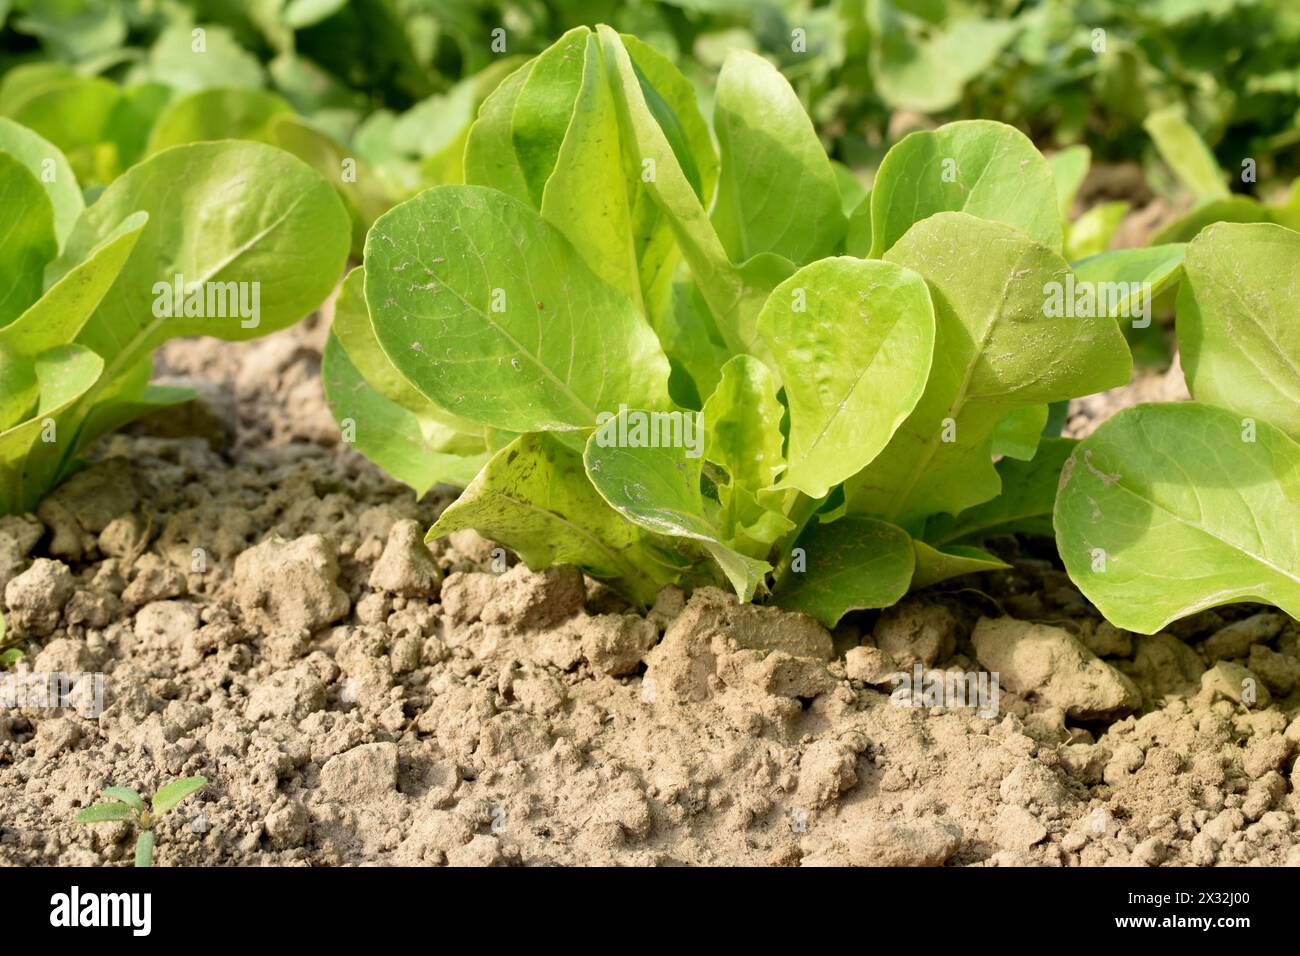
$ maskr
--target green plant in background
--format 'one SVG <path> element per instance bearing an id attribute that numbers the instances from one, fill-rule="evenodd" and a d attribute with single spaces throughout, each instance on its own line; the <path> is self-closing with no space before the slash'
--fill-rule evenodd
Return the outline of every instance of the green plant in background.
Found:
<path id="1" fill-rule="evenodd" d="M 1150 284 L 1153 311 L 1172 320 L 1175 295 L 1182 277 L 1181 262 L 1186 243 L 1215 222 L 1269 222 L 1300 229 L 1300 178 L 1291 184 L 1288 191 L 1270 203 L 1230 189 L 1231 175 L 1220 167 L 1212 151 L 1187 120 L 1182 107 L 1167 107 L 1150 114 L 1143 124 L 1164 166 L 1150 166 L 1152 178 L 1166 183 L 1163 188 L 1177 205 L 1190 198 L 1190 207 L 1154 232 L 1146 249 L 1108 250 L 1112 237 L 1130 206 L 1125 201 L 1103 202 L 1093 206 L 1066 226 L 1066 252 L 1080 278 L 1092 281 L 1142 279 Z M 1054 154 L 1051 161 L 1064 211 L 1069 209 L 1090 165 L 1089 148 L 1076 145 Z M 1167 366 L 1172 356 L 1169 340 L 1161 323 L 1123 326 L 1139 362 Z M 1239 176 L 1250 181 L 1258 171 L 1251 158 L 1243 161 Z"/>
<path id="2" fill-rule="evenodd" d="M 137 867 L 152 867 L 155 844 L 154 826 L 157 820 L 185 799 L 201 790 L 208 783 L 202 775 L 174 780 L 160 787 L 154 794 L 148 805 L 136 790 L 124 787 L 108 787 L 101 791 L 101 797 L 106 801 L 82 809 L 74 820 L 79 823 L 132 822 L 138 832 L 133 863 Z"/>
<path id="3" fill-rule="evenodd" d="M 1288 0 L 1258 0 L 1248 3 L 1195 0 L 1145 3 L 1117 0 L 866 0 L 824 8 L 825 16 L 797 5 L 782 5 L 782 30 L 753 31 L 791 76 L 819 123 L 837 138 L 837 155 L 847 163 L 873 165 L 893 111 L 909 111 L 944 118 L 979 117 L 1002 120 L 1028 131 L 1035 141 L 1068 144 L 1085 139 L 1104 161 L 1142 158 L 1142 124 L 1150 113 L 1170 105 L 1184 109 L 1201 135 L 1215 145 L 1224 162 L 1234 166 L 1249 155 L 1259 162 L 1261 182 L 1274 178 L 1274 170 L 1296 172 L 1299 141 L 1300 88 L 1293 67 L 1300 55 L 1300 9 Z M 810 57 L 791 54 L 789 35 L 794 27 L 808 27 Z"/>
<path id="4" fill-rule="evenodd" d="M 469 526 L 513 548 L 531 567 L 570 561 L 646 603 L 663 584 L 726 580 L 744 600 L 763 595 L 832 624 L 849 609 L 891 605 L 911 588 L 1002 564 L 948 525 L 934 544 L 926 526 L 997 499 L 1009 461 L 1034 459 L 1051 403 L 1127 382 L 1131 357 L 1111 317 L 1060 322 L 1043 312 L 1044 286 L 1068 281 L 1060 203 L 1051 167 L 1023 135 L 998 123 L 972 121 L 908 136 L 886 156 L 870 193 L 846 216 L 840 181 L 788 83 L 761 57 L 735 53 L 719 74 L 713 119 L 721 154 L 715 153 L 689 84 L 667 60 L 633 38 L 583 28 L 572 31 L 504 81 L 484 103 L 465 150 L 468 186 L 434 187 L 379 218 L 367 239 L 364 275 L 349 277 L 352 294 L 326 358 L 327 395 L 363 435 L 380 421 L 408 423 L 404 441 L 369 439 L 375 459 L 398 474 L 397 454 L 428 440 L 416 423 L 430 420 L 495 453 L 429 533 L 433 537 Z M 623 440 L 648 421 L 703 428 L 697 450 Z M 1040 523 L 1051 510 L 1051 482 L 1044 482 L 1027 515 Z M 1119 256 L 1106 269 L 1137 268 Z"/>
<path id="5" fill-rule="evenodd" d="M 179 98 L 209 90 L 266 92 L 311 128 L 307 161 L 322 148 L 318 136 L 368 164 L 377 181 L 364 188 L 398 201 L 431 184 L 456 181 L 457 141 L 472 120 L 475 108 L 516 57 L 535 54 L 571 27 L 599 19 L 641 39 L 677 64 L 709 104 L 718 70 L 735 49 L 759 53 L 779 66 L 812 116 L 836 159 L 857 168 L 874 168 L 889 145 L 898 116 L 999 119 L 1027 131 L 1035 141 L 1067 144 L 1086 139 L 1105 162 L 1143 157 L 1142 123 L 1153 110 L 1177 105 L 1230 166 L 1246 155 L 1258 160 L 1262 183 L 1298 164 L 1300 95 L 1293 68 L 1300 53 L 1300 11 L 1288 0 L 1202 0 L 1141 4 L 1125 0 L 764 0 L 753 3 L 661 3 L 650 0 L 522 0 L 448 4 L 422 0 L 226 3 L 209 0 L 14 0 L 0 19 L 0 112 L 36 129 L 68 153 L 83 183 L 106 183 L 143 156 L 153 123 Z M 203 56 L 194 56 L 195 30 L 202 30 Z"/>
<path id="6" fill-rule="evenodd" d="M 122 103 L 108 87 L 117 85 L 138 116 L 155 115 L 171 96 L 212 88 L 273 90 L 331 134 L 345 138 L 367 114 L 381 107 L 402 109 L 425 97 L 448 90 L 461 77 L 480 71 L 496 57 L 487 42 L 491 29 L 500 23 L 498 5 L 467 3 L 455 8 L 414 0 L 339 0 L 242 4 L 198 0 L 18 0 L 6 6 L 8 32 L 0 64 L 22 78 L 23 93 L 46 97 L 46 105 L 67 106 L 94 96 L 120 110 Z M 524 4 L 510 23 L 516 43 L 526 43 L 531 30 Z M 99 130 L 118 130 L 122 115 L 85 119 L 85 123 L 103 123 Z M 77 77 L 108 81 L 96 94 L 89 85 L 70 82 Z"/>
<path id="7" fill-rule="evenodd" d="M 1136 363 L 1168 367 L 1171 355 L 1161 319 L 1172 312 L 1172 300 L 1179 283 L 1185 244 L 1160 235 L 1144 248 L 1109 249 L 1115 234 L 1131 206 L 1124 200 L 1097 203 L 1070 220 L 1069 216 L 1091 165 L 1091 151 L 1084 145 L 1075 145 L 1054 153 L 1049 161 L 1057 184 L 1059 210 L 1065 223 L 1065 253 L 1078 280 L 1096 289 L 1111 283 L 1124 283 L 1126 288 L 1146 288 L 1145 317 L 1121 325 L 1134 353 Z M 1129 317 L 1142 303 L 1123 295 L 1115 315 Z M 1066 407 L 1054 406 L 1052 420 L 1057 432 L 1064 421 Z"/>
<path id="8" fill-rule="evenodd" d="M 8 237 L 0 258 L 0 513 L 31 511 L 43 495 L 79 466 L 78 454 L 100 436 L 153 409 L 191 398 L 189 390 L 151 386 L 152 349 L 175 336 L 204 334 L 237 341 L 266 334 L 294 323 L 324 301 L 342 272 L 349 247 L 349 219 L 335 191 L 313 170 L 284 151 L 254 142 L 225 141 L 178 146 L 154 154 L 120 176 L 88 207 L 64 155 L 52 144 L 12 121 L 0 119 L 0 193 L 8 197 L 0 211 L 0 224 Z"/>
<path id="9" fill-rule="evenodd" d="M 28 127 L 65 151 L 78 178 L 90 190 L 102 188 L 141 159 L 170 145 L 224 138 L 252 139 L 281 147 L 309 163 L 338 189 L 354 219 L 359 257 L 361 239 L 377 214 L 431 184 L 460 181 L 464 138 L 481 101 L 527 52 L 536 52 L 565 28 L 591 14 L 590 4 L 524 2 L 443 4 L 417 0 L 340 0 L 238 4 L 183 0 L 69 0 L 45 4 L 17 0 L 0 8 L 0 114 Z M 674 7 L 610 4 L 610 12 L 668 48 L 688 47 L 694 31 Z"/>
<path id="10" fill-rule="evenodd" d="M 1295 229 L 1300 228 L 1300 177 L 1292 183 L 1288 193 L 1279 203 L 1265 203 L 1249 195 L 1234 193 L 1228 189 L 1229 173 L 1220 167 L 1213 153 L 1184 117 L 1181 109 L 1170 107 L 1151 114 L 1145 124 L 1158 153 L 1193 200 L 1192 208 L 1159 231 L 1153 238 L 1154 243 L 1187 242 L 1207 226 L 1216 222 L 1272 222 Z M 1237 174 L 1253 181 L 1258 172 L 1253 158 L 1247 157 L 1242 162 Z"/>
<path id="11" fill-rule="evenodd" d="M 383 107 L 362 118 L 369 104 L 366 95 L 348 88 L 294 49 L 295 30 L 308 30 L 341 5 L 295 5 L 277 14 L 257 17 L 264 31 L 230 10 L 109 2 L 87 9 L 81 4 L 16 14 L 13 26 L 41 38 L 68 63 L 43 60 L 14 65 L 0 82 L 0 114 L 34 131 L 67 154 L 72 171 L 92 195 L 145 158 L 174 145 L 229 138 L 255 140 L 280 147 L 312 166 L 339 192 L 354 222 L 355 254 L 375 216 L 423 186 L 459 176 L 455 163 L 473 112 L 510 58 L 501 58 L 447 94 L 435 93 L 400 114 Z M 110 44 L 122 37 L 141 40 L 142 48 L 117 49 Z M 224 14 L 232 16 L 228 23 L 196 19 L 197 13 Z M 376 4 L 375 16 L 381 18 L 385 4 Z M 256 53 L 272 56 L 264 64 Z"/>

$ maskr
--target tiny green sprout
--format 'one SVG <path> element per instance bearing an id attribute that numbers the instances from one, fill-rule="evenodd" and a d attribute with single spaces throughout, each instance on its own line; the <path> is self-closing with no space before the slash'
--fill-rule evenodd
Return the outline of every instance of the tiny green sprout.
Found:
<path id="1" fill-rule="evenodd" d="M 106 802 L 97 803 L 83 809 L 75 818 L 75 822 L 82 823 L 133 821 L 139 831 L 136 844 L 134 866 L 139 867 L 152 867 L 155 838 L 153 827 L 156 820 L 172 809 L 187 797 L 201 790 L 208 782 L 201 775 L 171 781 L 157 790 L 148 806 L 134 789 L 123 787 L 107 787 L 100 792 Z"/>
<path id="2" fill-rule="evenodd" d="M 24 657 L 23 651 L 11 643 L 6 643 L 5 638 L 6 629 L 4 617 L 0 613 L 0 670 L 5 670 Z"/>

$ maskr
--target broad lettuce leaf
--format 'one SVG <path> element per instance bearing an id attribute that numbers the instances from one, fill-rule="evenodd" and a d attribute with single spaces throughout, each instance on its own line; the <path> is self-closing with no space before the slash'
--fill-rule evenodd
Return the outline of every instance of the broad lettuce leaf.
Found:
<path id="1" fill-rule="evenodd" d="M 1102 252 L 1072 263 L 1078 285 L 1085 283 L 1092 287 L 1100 299 L 1103 292 L 1107 303 L 1113 306 L 1114 317 L 1137 317 L 1143 305 L 1142 296 L 1148 294 L 1151 307 L 1163 293 L 1177 284 L 1182 276 L 1182 267 L 1186 248 L 1185 244 L 1174 243 Z M 1115 288 L 1117 294 L 1113 296 L 1102 285 L 1122 282 L 1124 289 Z"/>
<path id="2" fill-rule="evenodd" d="M 1194 128 L 1188 123 L 1180 107 L 1166 107 L 1150 114 L 1144 122 L 1144 127 L 1151 137 L 1162 158 L 1196 199 L 1224 199 L 1229 195 L 1224 176 L 1213 154 Z"/>
<path id="3" fill-rule="evenodd" d="M 840 192 L 832 166 L 805 111 L 787 80 L 762 57 L 739 50 L 728 57 L 718 78 L 713 120 L 721 151 L 721 171 L 713 222 L 732 261 L 743 262 L 760 253 L 774 253 L 800 266 L 833 254 L 841 244 L 847 225 L 841 209 Z"/>
<path id="4" fill-rule="evenodd" d="M 887 522 L 851 515 L 827 524 L 813 523 L 801 535 L 797 546 L 805 551 L 806 567 L 801 571 L 790 570 L 775 584 L 773 597 L 783 609 L 808 613 L 828 627 L 834 627 L 848 611 L 887 607 L 895 603 L 907 593 L 913 578 L 916 562 L 911 538 L 904 530 Z"/>
<path id="5" fill-rule="evenodd" d="M 575 107 L 575 101 L 584 82 L 584 68 L 589 63 L 586 53 L 590 31 L 583 26 L 568 32 L 534 59 L 528 75 L 520 88 L 512 112 L 510 133 L 515 159 L 521 171 L 531 206 L 540 208 L 547 183 L 558 162 L 560 148 Z M 590 65 L 599 70 L 599 62 Z"/>
<path id="6" fill-rule="evenodd" d="M 31 408 L 39 395 L 35 364 L 43 353 L 73 341 L 121 271 L 147 220 L 147 214 L 140 212 L 129 217 L 85 259 L 56 281 L 45 294 L 8 325 L 0 329 L 0 414 L 0 428 L 6 428 L 18 421 L 22 414 Z"/>
<path id="7" fill-rule="evenodd" d="M 1297 304 L 1300 300 L 1300 233 L 1273 224 L 1222 224 L 1209 226 L 1188 246 L 1184 282 L 1180 288 L 1177 310 L 1177 330 L 1188 389 L 1198 399 L 1225 407 L 1270 422 L 1300 441 L 1300 323 L 1297 319 Z"/>
<path id="8" fill-rule="evenodd" d="M 910 528 L 920 519 L 941 512 L 954 514 L 994 497 L 1002 486 L 993 465 L 992 439 L 999 419 L 1019 407 L 1058 401 L 1124 384 L 1131 373 L 1131 356 L 1116 323 L 1110 317 L 1065 319 L 1046 316 L 1045 299 L 1049 283 L 1065 284 L 1069 268 L 1059 254 L 1007 226 L 960 213 L 940 213 L 913 227 L 890 251 L 887 259 L 918 272 L 929 283 L 937 320 L 933 366 L 921 400 L 880 457 L 846 484 L 850 510 L 889 519 Z"/>
<path id="9" fill-rule="evenodd" d="M 34 372 L 38 385 L 39 401 L 31 417 L 0 432 L 0 513 L 18 513 L 33 510 L 40 496 L 49 489 L 45 471 L 31 467 L 30 460 L 34 449 L 51 446 L 45 441 L 51 434 L 57 442 L 69 410 L 94 383 L 103 369 L 103 360 L 89 349 L 76 345 L 62 345 L 41 353 L 34 361 Z"/>
<path id="10" fill-rule="evenodd" d="M 592 429 L 600 412 L 628 406 L 666 408 L 669 364 L 648 324 L 629 299 L 597 278 L 561 233 L 528 206 L 496 190 L 470 186 L 433 187 L 380 217 L 367 239 L 365 295 L 378 340 L 398 372 L 437 405 L 477 423 L 516 432 Z"/>
<path id="11" fill-rule="evenodd" d="M 47 192 L 52 208 L 54 230 L 60 251 L 85 205 L 81 192 L 71 167 L 61 150 L 31 130 L 7 118 L 0 116 L 0 150 L 10 154 L 27 168 Z"/>
<path id="12" fill-rule="evenodd" d="M 278 116 L 293 114 L 292 106 L 280 96 L 258 89 L 232 89 L 219 88 L 200 90 L 172 101 L 161 113 L 152 129 L 147 148 L 149 155 L 172 146 L 217 139 L 247 139 L 268 142 L 270 123 Z"/>
<path id="13" fill-rule="evenodd" d="M 122 143 L 115 140 L 115 119 L 123 108 L 125 94 L 113 83 L 102 78 L 69 75 L 36 84 L 5 112 L 15 122 L 31 130 L 60 149 L 67 158 L 72 169 L 83 184 L 108 182 L 117 176 L 125 165 L 134 159 Z"/>
<path id="14" fill-rule="evenodd" d="M 11 322 L 38 298 L 42 292 L 44 267 L 56 256 L 58 248 L 50 199 L 38 180 L 23 163 L 7 152 L 0 152 L 0 236 L 4 236 L 0 248 L 0 329 Z"/>
<path id="15" fill-rule="evenodd" d="M 337 421 L 351 424 L 344 436 L 352 435 L 356 448 L 422 496 L 436 483 L 468 484 L 489 459 L 480 427 L 456 419 L 435 406 L 400 376 L 376 341 L 363 296 L 364 270 L 356 269 L 349 274 L 335 302 L 334 321 L 324 349 L 322 375 L 326 399 Z"/>
<path id="16" fill-rule="evenodd" d="M 624 141 L 610 69 L 600 38 L 584 26 L 569 31 L 547 50 L 506 79 L 487 99 L 469 133 L 465 156 L 466 182 L 495 187 L 532 206 L 571 241 L 590 269 L 610 285 L 627 295 L 658 331 L 671 313 L 671 281 L 678 255 L 669 224 L 647 190 L 640 158 Z M 655 122 L 671 144 L 673 158 L 698 194 L 708 199 L 717 176 L 717 159 L 690 85 L 662 55 L 628 36 L 618 38 Z"/>
<path id="17" fill-rule="evenodd" d="M 247 139 L 276 146 L 306 162 L 335 188 L 353 220 L 352 253 L 360 259 L 366 232 L 375 219 L 393 205 L 398 197 L 388 180 L 330 135 L 295 114 L 286 99 L 259 89 L 230 89 L 205 89 L 183 96 L 169 104 L 153 126 L 147 149 L 152 154 L 171 146 L 210 140 Z M 343 175 L 347 163 L 349 175 Z"/>
<path id="18" fill-rule="evenodd" d="M 6 488 L 1 510 L 30 510 L 42 494 L 76 467 L 76 453 L 97 437 L 151 410 L 190 398 L 188 390 L 150 387 L 151 351 L 173 336 L 203 334 L 243 340 L 292 324 L 321 302 L 337 282 L 347 251 L 347 217 L 338 198 L 315 172 L 283 151 L 247 141 L 177 146 L 148 159 L 119 178 L 81 215 L 60 258 L 46 269 L 46 294 L 4 331 L 0 348 L 36 359 L 40 382 L 36 417 L 7 431 L 0 478 Z M 174 290 L 178 275 L 185 287 L 203 287 L 202 308 L 160 308 L 160 288 Z M 235 307 L 232 292 L 250 307 L 248 316 Z M 76 348 L 48 346 L 75 336 Z M 205 293 L 221 291 L 221 302 Z"/>
<path id="19" fill-rule="evenodd" d="M 644 83 L 620 36 L 603 26 L 598 31 L 614 87 L 624 145 L 631 161 L 647 171 L 644 187 L 668 220 L 674 237 L 715 320 L 719 332 L 733 352 L 748 352 L 767 358 L 754 328 L 757 315 L 772 288 L 794 271 L 793 263 L 781 256 L 764 252 L 737 266 L 731 261 L 706 212 L 707 194 L 702 197 L 681 164 L 670 137 L 654 114 L 654 91 Z"/>
<path id="20" fill-rule="evenodd" d="M 535 207 L 572 242 L 589 267 L 604 281 L 628 297 L 648 319 L 655 314 L 645 301 L 662 295 L 661 261 L 646 262 L 644 281 L 636 243 L 632 239 L 637 189 L 630 189 L 623 159 L 615 105 L 596 36 L 584 29 L 577 51 L 560 48 L 564 58 L 578 67 L 580 84 L 575 90 L 552 79 L 547 69 L 551 50 L 539 58 L 516 103 L 514 130 L 518 152 L 525 153 L 518 139 L 538 122 L 540 112 L 533 101 L 551 102 L 559 98 L 567 109 L 558 117 L 558 140 L 537 135 L 543 148 L 533 148 L 547 162 L 536 190 Z M 659 252 L 670 252 L 671 245 L 659 242 Z"/>
<path id="21" fill-rule="evenodd" d="M 775 288 L 760 316 L 758 326 L 784 383 L 790 412 L 789 467 L 781 483 L 816 499 L 869 464 L 886 445 L 922 395 L 935 346 L 934 311 L 924 280 L 914 271 L 890 262 L 832 257 L 804 267 Z"/>
<path id="22" fill-rule="evenodd" d="M 915 132 L 903 138 L 887 154 L 878 171 L 872 194 L 872 257 L 881 257 L 915 224 L 943 211 L 959 211 L 1014 226 L 1036 241 L 1058 253 L 1062 251 L 1063 229 L 1056 184 L 1050 166 L 1028 138 L 1011 126 L 984 120 L 954 122 L 932 131 Z"/>
<path id="23" fill-rule="evenodd" d="M 464 158 L 465 180 L 467 184 L 490 186 L 524 202 L 531 202 L 530 190 L 515 152 L 513 133 L 513 116 L 520 94 L 534 67 L 534 61 L 530 60 L 503 80 L 481 105 L 477 118 L 469 129 Z"/>
<path id="24" fill-rule="evenodd" d="M 1237 600 L 1271 603 L 1300 618 L 1300 453 L 1300 446 L 1280 430 L 1262 421 L 1248 426 L 1237 413 L 1210 405 L 1188 402 L 1136 406 L 1121 412 L 1080 443 L 1063 469 L 1054 517 L 1059 552 L 1071 578 L 1112 624 L 1141 633 L 1155 633 L 1175 619 Z"/>

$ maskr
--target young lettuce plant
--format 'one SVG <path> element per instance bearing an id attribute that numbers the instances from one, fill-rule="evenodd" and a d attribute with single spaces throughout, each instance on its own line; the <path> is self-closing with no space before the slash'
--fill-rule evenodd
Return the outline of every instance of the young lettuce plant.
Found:
<path id="1" fill-rule="evenodd" d="M 0 251 L 0 513 L 31 511 L 43 495 L 79 466 L 78 454 L 98 437 L 155 408 L 191 398 L 188 390 L 150 386 L 153 348 L 178 335 L 208 335 L 231 340 L 248 339 L 287 327 L 320 304 L 343 273 L 349 242 L 348 216 L 334 190 L 315 171 L 282 150 L 252 142 L 209 142 L 167 148 L 130 169 L 86 206 L 68 163 L 53 145 L 21 126 L 0 117 L 0 228 L 9 238 Z"/>
<path id="2" fill-rule="evenodd" d="M 872 190 L 847 216 L 838 178 L 793 90 L 766 60 L 741 52 L 728 59 L 718 79 L 713 125 L 721 151 L 716 154 L 689 84 L 668 61 L 638 41 L 602 28 L 574 30 L 503 81 L 483 105 L 465 149 L 468 185 L 435 187 L 379 217 L 367 238 L 364 277 L 350 276 L 325 362 L 335 415 L 351 410 L 359 444 L 383 422 L 403 422 L 402 437 L 370 435 L 368 452 L 397 475 L 415 468 L 423 449 L 434 451 L 415 488 L 492 456 L 429 532 L 432 538 L 470 527 L 514 549 L 532 568 L 568 561 L 647 603 L 664 584 L 726 581 L 744 601 L 760 596 L 833 624 L 850 609 L 888 606 L 914 587 L 1003 564 L 970 544 L 984 526 L 952 519 L 980 506 L 1004 508 L 1002 524 L 1015 523 L 1024 501 L 995 506 L 1012 460 L 1034 460 L 1051 403 L 1125 383 L 1132 363 L 1123 337 L 1109 313 L 1063 321 L 1044 310 L 1045 288 L 1070 282 L 1057 189 L 1050 165 L 1021 133 L 997 122 L 963 122 L 908 136 L 885 156 Z M 1040 524 L 1050 510 L 1053 475 L 1022 519 Z M 473 444 L 475 455 L 443 460 L 451 434 Z"/>
<path id="3" fill-rule="evenodd" d="M 1118 627 L 1152 634 L 1174 620 L 1200 610 L 1237 601 L 1262 601 L 1300 618 L 1300 327 L 1294 319 L 1300 288 L 1300 233 L 1272 223 L 1219 223 L 1206 228 L 1188 245 L 1178 297 L 1176 327 L 1187 385 L 1196 402 L 1140 405 L 1120 412 L 1077 446 L 1063 468 L 1054 516 L 1058 546 L 1067 570 L 1086 596 Z"/>
<path id="4" fill-rule="evenodd" d="M 157 790 L 147 807 L 141 795 L 133 789 L 124 787 L 109 787 L 100 792 L 105 801 L 85 808 L 76 815 L 75 822 L 82 823 L 115 822 L 130 821 L 138 831 L 134 860 L 135 867 L 152 867 L 155 842 L 154 826 L 157 820 L 186 798 L 202 789 L 208 781 L 202 776 L 174 779 Z"/>

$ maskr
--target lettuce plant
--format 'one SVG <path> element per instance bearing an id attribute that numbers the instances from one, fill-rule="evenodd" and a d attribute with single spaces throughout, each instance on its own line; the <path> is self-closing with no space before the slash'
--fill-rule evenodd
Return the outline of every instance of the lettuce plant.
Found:
<path id="1" fill-rule="evenodd" d="M 206 335 L 233 340 L 253 338 L 292 324 L 324 301 L 344 268 L 349 242 L 348 215 L 334 190 L 313 170 L 284 151 L 253 142 L 197 143 L 163 150 L 128 170 L 87 206 L 67 161 L 55 146 L 21 125 L 0 118 L 0 231 L 9 237 L 0 251 L 0 513 L 31 511 L 43 495 L 79 465 L 78 454 L 96 438 L 157 407 L 189 399 L 188 390 L 150 386 L 153 348 L 175 336 Z"/>
<path id="2" fill-rule="evenodd" d="M 1053 169 L 1022 134 L 997 122 L 961 122 L 906 137 L 887 154 L 867 198 L 851 205 L 792 88 L 765 59 L 733 53 L 717 78 L 712 141 L 689 84 L 669 61 L 639 41 L 603 28 L 577 28 L 505 79 L 484 103 L 466 141 L 465 185 L 434 187 L 378 217 L 366 240 L 364 271 L 348 278 L 325 359 L 326 395 L 361 450 L 418 489 L 475 472 L 461 497 L 441 515 L 430 537 L 470 527 L 514 549 L 532 568 L 569 561 L 645 603 L 666 583 L 728 582 L 742 599 L 763 598 L 834 623 L 849 609 L 887 606 L 914 587 L 1002 564 L 970 543 L 985 525 L 950 517 L 1001 507 L 1003 524 L 1044 521 L 1053 481 L 1038 481 L 1038 495 L 997 505 L 1005 474 L 1035 458 L 1050 403 L 1125 383 L 1132 359 L 1113 318 L 1052 319 L 1043 308 L 1045 287 L 1071 280 Z M 1124 257 L 1103 262 L 1103 272 L 1149 268 Z"/>
<path id="3" fill-rule="evenodd" d="M 1075 449 L 1063 468 L 1054 519 L 1060 553 L 1069 573 L 1090 600 L 1117 626 L 1152 634 L 1173 620 L 1202 609 L 1242 600 L 1263 601 L 1300 618 L 1300 328 L 1295 321 L 1295 303 L 1300 292 L 1300 233 L 1273 223 L 1219 223 L 1206 228 L 1188 245 L 1177 303 L 1176 327 L 1187 384 L 1196 402 L 1140 405 L 1118 413 Z"/>

